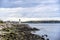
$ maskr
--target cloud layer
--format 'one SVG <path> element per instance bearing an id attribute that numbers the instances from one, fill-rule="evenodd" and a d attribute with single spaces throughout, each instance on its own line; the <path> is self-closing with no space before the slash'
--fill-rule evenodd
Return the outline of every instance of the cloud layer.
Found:
<path id="1" fill-rule="evenodd" d="M 60 17 L 60 8 L 59 10 L 60 6 L 59 8 L 60 3 L 59 2 L 58 4 L 59 0 L 29 0 L 31 1 L 27 0 L 0 0 L 0 16 L 2 19 L 7 18 L 12 18 L 10 17 L 17 18 L 47 18 L 56 17 Z"/>
<path id="2" fill-rule="evenodd" d="M 51 5 L 49 4 L 53 5 L 51 4 L 57 4 L 59 0 L 0 0 L 0 7 L 10 8 L 19 7 L 34 7 L 38 5 L 41 5 L 39 6 L 44 5 Z"/>

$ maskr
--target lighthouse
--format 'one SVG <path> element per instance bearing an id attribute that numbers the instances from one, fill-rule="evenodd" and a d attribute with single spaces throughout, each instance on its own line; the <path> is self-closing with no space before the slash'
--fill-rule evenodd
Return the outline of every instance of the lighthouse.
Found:
<path id="1" fill-rule="evenodd" d="M 19 19 L 19 24 L 21 24 L 21 19 Z"/>

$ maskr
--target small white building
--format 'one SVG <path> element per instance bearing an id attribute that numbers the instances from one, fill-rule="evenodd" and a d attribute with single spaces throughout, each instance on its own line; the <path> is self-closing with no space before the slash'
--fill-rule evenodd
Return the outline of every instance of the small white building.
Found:
<path id="1" fill-rule="evenodd" d="M 19 24 L 21 24 L 21 19 L 19 19 Z"/>

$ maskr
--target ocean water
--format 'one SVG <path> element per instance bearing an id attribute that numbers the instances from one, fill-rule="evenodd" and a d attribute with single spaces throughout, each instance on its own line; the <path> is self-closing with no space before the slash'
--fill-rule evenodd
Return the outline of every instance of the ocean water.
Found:
<path id="1" fill-rule="evenodd" d="M 60 23 L 27 23 L 32 27 L 34 27 L 40 29 L 40 31 L 35 32 L 35 34 L 40 35 L 42 35 L 47 34 L 49 39 L 52 40 L 60 40 Z"/>

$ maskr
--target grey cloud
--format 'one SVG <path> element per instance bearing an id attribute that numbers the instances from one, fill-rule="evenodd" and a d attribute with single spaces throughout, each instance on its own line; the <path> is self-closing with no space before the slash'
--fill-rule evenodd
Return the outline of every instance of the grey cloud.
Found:
<path id="1" fill-rule="evenodd" d="M 56 3 L 58 3 L 58 0 L 57 1 L 55 0 L 0 0 L 0 8 L 9 8 L 22 7 L 34 7 L 40 5 L 48 5 Z"/>
<path id="2" fill-rule="evenodd" d="M 16 0 L 18 1 L 14 0 L 13 1 L 11 0 L 0 0 L 0 8 L 4 8 L 2 7 L 9 8 L 20 7 L 33 7 L 39 4 L 40 3 L 36 3 L 27 1 Z"/>

